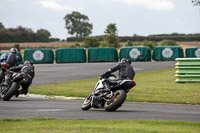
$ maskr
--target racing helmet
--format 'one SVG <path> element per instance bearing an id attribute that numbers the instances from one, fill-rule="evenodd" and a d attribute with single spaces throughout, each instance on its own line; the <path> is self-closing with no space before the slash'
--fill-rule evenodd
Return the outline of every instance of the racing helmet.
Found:
<path id="1" fill-rule="evenodd" d="M 17 53 L 17 49 L 16 48 L 12 48 L 11 47 L 10 52 L 16 54 Z"/>
<path id="2" fill-rule="evenodd" d="M 128 58 L 122 58 L 121 61 L 121 63 L 126 63 L 131 64 L 131 60 Z"/>
<path id="3" fill-rule="evenodd" d="M 33 65 L 33 62 L 31 61 L 26 61 L 25 60 L 24 65 L 27 66 Z"/>

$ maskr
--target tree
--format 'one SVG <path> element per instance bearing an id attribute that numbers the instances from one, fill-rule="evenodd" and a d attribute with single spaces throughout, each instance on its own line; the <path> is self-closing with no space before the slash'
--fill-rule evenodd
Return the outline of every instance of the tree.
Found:
<path id="1" fill-rule="evenodd" d="M 110 24 L 106 27 L 106 28 L 104 32 L 105 33 L 104 40 L 106 42 L 109 44 L 109 47 L 113 47 L 117 48 L 120 47 L 119 43 L 119 39 L 117 35 L 117 29 L 116 24 L 112 23 Z"/>
<path id="2" fill-rule="evenodd" d="M 38 34 L 44 36 L 48 38 L 51 36 L 51 33 L 48 31 L 44 29 L 40 29 L 36 31 L 38 32 L 35 34 Z"/>
<path id="3" fill-rule="evenodd" d="M 85 15 L 82 14 L 78 12 L 72 12 L 71 14 L 67 14 L 64 18 L 66 22 L 65 28 L 69 31 L 68 32 L 70 35 L 74 35 L 74 33 L 76 37 L 82 37 L 89 36 L 92 32 L 93 26 L 90 22 L 89 24 L 89 18 Z"/>
<path id="4" fill-rule="evenodd" d="M 104 32 L 105 34 L 112 35 L 116 35 L 117 37 L 117 28 L 115 23 L 112 23 L 108 25 Z"/>
<path id="5" fill-rule="evenodd" d="M 16 27 L 18 28 L 9 28 L 8 30 L 11 34 L 11 36 L 9 37 L 12 41 L 13 42 L 29 42 L 33 39 L 34 33 L 30 28 L 26 28 L 21 26 Z"/>
<path id="6" fill-rule="evenodd" d="M 194 5 L 195 6 L 200 6 L 200 0 L 192 0 L 192 2 Z"/>
<path id="7" fill-rule="evenodd" d="M 50 32 L 44 29 L 40 29 L 38 30 L 37 30 L 36 34 L 40 41 L 43 42 L 47 42 L 51 39 L 48 38 L 51 36 Z"/>
<path id="8" fill-rule="evenodd" d="M 2 23 L 0 21 L 0 29 L 4 29 L 4 27 Z"/>

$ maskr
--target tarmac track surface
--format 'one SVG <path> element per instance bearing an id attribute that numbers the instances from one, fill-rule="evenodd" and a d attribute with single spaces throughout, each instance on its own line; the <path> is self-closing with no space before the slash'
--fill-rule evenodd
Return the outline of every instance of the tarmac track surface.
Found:
<path id="1" fill-rule="evenodd" d="M 0 101 L 0 118 L 20 118 L 43 117 L 52 117 L 62 119 L 80 119 L 103 120 L 107 119 L 128 120 L 172 120 L 195 121 L 200 121 L 200 105 L 191 105 L 169 104 L 143 103 L 135 103 L 125 102 L 121 108 L 114 112 L 107 112 L 102 109 L 93 109 L 86 111 L 82 111 L 80 108 L 82 100 L 47 99 L 41 98 L 36 98 L 20 97 L 18 98 L 13 98 L 9 101 Z M 117 63 L 74 63 L 70 64 L 35 64 L 36 75 L 33 84 L 37 86 L 38 85 L 50 84 L 75 80 L 95 78 L 99 76 L 109 68 L 115 65 Z M 136 73 L 148 71 L 168 68 L 172 68 L 175 66 L 175 62 L 136 62 L 132 64 L 136 72 Z"/>
<path id="2" fill-rule="evenodd" d="M 116 62 L 112 63 L 75 63 L 55 64 L 35 64 L 35 67 L 36 75 L 33 81 L 33 84 L 37 86 L 40 85 L 51 84 L 63 82 L 78 80 L 85 79 L 97 78 L 98 77 L 105 72 L 106 72 L 107 69 L 116 65 Z M 136 73 L 150 71 L 154 70 L 158 70 L 168 68 L 174 68 L 175 66 L 175 62 L 171 61 L 173 62 L 136 62 L 132 63 L 132 67 L 133 66 Z M 117 72 L 114 74 L 118 74 Z"/>
<path id="3" fill-rule="evenodd" d="M 61 119 L 79 119 L 102 120 L 111 120 L 109 119 L 116 120 L 170 120 L 193 121 L 200 121 L 200 106 L 192 105 L 168 104 L 141 103 L 127 102 L 124 103 L 121 108 L 120 108 L 114 112 L 107 112 L 102 109 L 91 109 L 87 111 L 82 111 L 80 108 L 82 101 L 80 100 L 74 100 L 52 99 L 30 98 L 19 97 L 18 99 L 14 98 L 9 101 L 0 101 L 0 118 L 20 118 L 43 117 L 51 117 Z"/>

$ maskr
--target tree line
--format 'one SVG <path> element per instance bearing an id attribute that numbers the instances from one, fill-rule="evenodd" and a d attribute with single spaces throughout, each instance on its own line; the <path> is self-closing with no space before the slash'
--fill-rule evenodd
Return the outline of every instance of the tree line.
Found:
<path id="1" fill-rule="evenodd" d="M 37 32 L 33 32 L 33 30 L 29 28 L 24 28 L 26 27 L 19 26 L 15 28 L 5 28 L 3 24 L 0 21 L 0 41 L 1 43 L 18 42 L 45 42 L 56 41 L 60 41 L 60 39 L 58 38 L 50 38 L 51 34 L 48 30 L 42 29 L 37 30 Z"/>
<path id="2" fill-rule="evenodd" d="M 128 40 L 131 41 L 136 41 L 134 42 L 140 41 L 144 41 L 144 40 L 160 42 L 160 41 L 165 40 L 182 41 L 200 41 L 200 34 L 181 34 L 175 33 L 177 34 L 171 33 L 173 34 L 162 34 L 154 35 L 144 36 L 136 35 L 136 34 L 132 36 L 118 36 L 119 40 L 119 42 L 127 42 Z M 83 42 L 85 39 L 85 37 L 70 37 L 66 39 L 68 40 L 66 41 L 71 42 L 77 41 L 79 42 Z M 103 36 L 93 36 L 99 39 L 98 40 L 102 41 L 103 40 Z"/>

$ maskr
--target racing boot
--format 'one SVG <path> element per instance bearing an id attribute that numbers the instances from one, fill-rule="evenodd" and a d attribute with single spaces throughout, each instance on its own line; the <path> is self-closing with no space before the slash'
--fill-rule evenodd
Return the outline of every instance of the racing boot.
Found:
<path id="1" fill-rule="evenodd" d="M 20 94 L 22 94 L 26 95 L 28 93 L 28 89 L 22 89 L 20 92 Z"/>
<path id="2" fill-rule="evenodd" d="M 16 99 L 19 95 L 20 93 L 18 90 L 15 94 Z"/>

